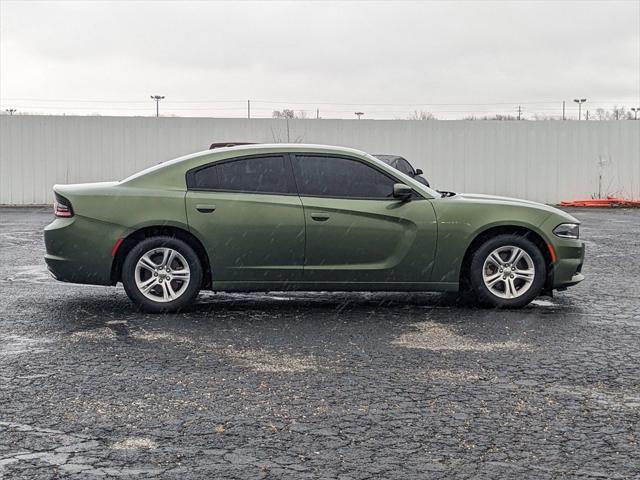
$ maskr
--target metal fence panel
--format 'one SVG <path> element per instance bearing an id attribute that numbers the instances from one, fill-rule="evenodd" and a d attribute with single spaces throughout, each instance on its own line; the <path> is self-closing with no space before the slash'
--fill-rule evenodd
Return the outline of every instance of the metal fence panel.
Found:
<path id="1" fill-rule="evenodd" d="M 560 200 L 591 196 L 599 193 L 640 198 L 640 121 L 419 121 L 397 120 L 303 120 L 117 117 L 42 116 L 0 116 L 0 204 L 43 204 L 52 202 L 52 186 L 57 183 L 72 183 L 121 179 L 145 167 L 182 155 L 206 149 L 211 142 L 237 141 L 314 143 L 347 146 L 373 153 L 390 153 L 403 155 L 417 167 L 422 168 L 434 187 L 448 190 L 514 196 L 546 203 L 556 203 Z"/>

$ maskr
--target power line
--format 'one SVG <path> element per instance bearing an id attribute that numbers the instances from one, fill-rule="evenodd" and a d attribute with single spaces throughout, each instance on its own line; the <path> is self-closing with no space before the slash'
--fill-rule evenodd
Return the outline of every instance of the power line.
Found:
<path id="1" fill-rule="evenodd" d="M 375 102 L 342 102 L 308 101 L 302 102 L 298 101 L 278 100 L 253 100 L 252 98 L 251 102 L 273 105 L 325 105 L 348 106 L 412 106 L 416 107 L 443 106 L 484 106 L 507 105 L 526 105 L 561 104 L 563 100 L 526 101 L 496 102 L 468 102 L 464 103 L 454 102 L 450 103 L 436 102 L 414 102 L 410 103 L 402 102 L 387 102 L 383 103 Z M 62 99 L 38 98 L 16 97 L 5 97 L 4 100 L 11 101 L 52 102 L 79 103 L 113 103 L 136 104 L 145 104 L 146 102 L 142 100 L 96 99 Z M 219 103 L 245 103 L 246 100 L 221 99 L 213 100 L 201 100 L 167 100 L 162 103 L 169 104 L 196 104 Z M 609 99 L 611 100 L 593 101 L 589 103 L 596 104 L 626 103 L 628 99 L 623 100 L 617 99 Z"/>
<path id="2" fill-rule="evenodd" d="M 460 103 L 435 103 L 426 111 L 438 115 L 442 119 L 465 118 L 469 117 L 490 118 L 497 116 L 509 117 L 514 115 L 514 107 L 518 119 L 524 119 L 523 113 L 526 109 L 528 116 L 538 119 L 545 118 L 565 118 L 565 102 L 538 101 L 534 102 Z M 241 117 L 258 118 L 269 117 L 274 108 L 269 100 L 164 100 L 164 96 L 154 95 L 150 98 L 156 102 L 156 115 L 159 116 L 159 104 L 162 99 L 164 111 L 173 112 L 175 116 L 211 117 L 216 116 L 224 118 Z M 113 111 L 115 115 L 139 115 L 133 112 L 148 111 L 147 102 L 136 100 L 128 101 L 122 100 L 90 99 L 30 99 L 3 98 L 0 102 L 0 108 L 8 109 L 19 108 L 24 114 L 26 110 L 41 110 L 55 114 L 70 114 L 82 112 L 99 114 L 105 112 Z M 417 111 L 416 107 L 422 104 L 390 103 L 373 103 L 285 102 L 273 102 L 274 106 L 298 105 L 304 107 L 297 111 L 306 113 L 310 117 L 319 117 L 319 105 L 323 105 L 323 117 L 348 118 L 356 112 L 367 112 L 367 118 L 392 119 L 410 118 Z M 589 102 L 592 107 L 591 113 L 600 105 L 610 108 L 616 105 L 626 105 L 629 101 L 622 102 L 598 100 Z M 358 108 L 351 108 L 354 104 Z"/>

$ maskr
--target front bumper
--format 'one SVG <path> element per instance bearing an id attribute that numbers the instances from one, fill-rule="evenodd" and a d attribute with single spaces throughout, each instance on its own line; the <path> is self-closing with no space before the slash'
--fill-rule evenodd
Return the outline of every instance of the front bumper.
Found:
<path id="1" fill-rule="evenodd" d="M 553 268 L 553 276 L 552 289 L 563 289 L 581 282 L 585 278 L 582 273 L 585 251 L 585 244 L 577 240 L 563 240 L 554 246 L 557 256 L 557 260 Z"/>

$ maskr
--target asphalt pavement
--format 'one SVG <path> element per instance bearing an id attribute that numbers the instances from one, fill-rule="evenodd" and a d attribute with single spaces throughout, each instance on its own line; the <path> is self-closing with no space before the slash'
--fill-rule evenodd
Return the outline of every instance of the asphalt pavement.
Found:
<path id="1" fill-rule="evenodd" d="M 195 307 L 182 314 L 150 315 L 137 313 L 121 288 L 62 284 L 48 277 L 43 260 L 42 228 L 53 219 L 50 209 L 2 208 L 0 212 L 0 478 L 20 478 L 305 479 L 491 479 L 640 478 L 640 210 L 571 210 L 583 223 L 581 233 L 586 243 L 585 282 L 551 298 L 541 298 L 521 311 L 499 311 L 473 308 L 452 294 L 340 293 L 201 294 Z"/>

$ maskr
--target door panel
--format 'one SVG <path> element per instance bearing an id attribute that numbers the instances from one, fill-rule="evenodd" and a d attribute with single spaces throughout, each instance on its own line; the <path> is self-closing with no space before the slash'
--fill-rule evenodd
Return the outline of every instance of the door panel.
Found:
<path id="1" fill-rule="evenodd" d="M 214 286 L 216 282 L 284 282 L 301 280 L 304 260 L 305 230 L 303 208 L 299 197 L 294 195 L 280 195 L 248 193 L 188 191 L 186 197 L 186 208 L 189 225 L 202 239 L 210 259 Z"/>
<path id="2" fill-rule="evenodd" d="M 435 253 L 437 230 L 434 211 L 429 200 L 417 200 L 406 202 L 394 200 L 343 199 L 312 197 L 301 197 L 304 206 L 307 233 L 304 277 L 304 281 L 333 282 L 429 282 Z"/>

